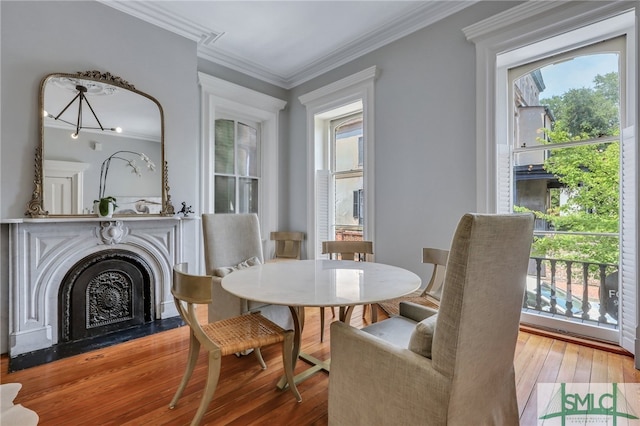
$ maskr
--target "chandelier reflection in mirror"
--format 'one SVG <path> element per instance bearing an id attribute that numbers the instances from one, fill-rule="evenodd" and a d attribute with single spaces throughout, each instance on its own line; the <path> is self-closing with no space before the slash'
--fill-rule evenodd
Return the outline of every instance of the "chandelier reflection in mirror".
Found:
<path id="1" fill-rule="evenodd" d="M 97 82 L 87 81 L 63 77 L 54 80 L 54 83 L 63 88 L 72 91 L 77 91 L 77 93 L 65 107 L 55 116 L 46 111 L 42 111 L 44 116 L 76 127 L 76 131 L 70 135 L 73 139 L 77 139 L 81 129 L 108 131 L 119 133 L 123 132 L 121 127 L 104 127 L 88 99 L 86 94 L 95 95 L 112 95 L 118 90 L 116 87 L 102 84 Z M 62 118 L 63 114 L 78 100 L 78 108 L 75 123 L 66 118 Z M 97 125 L 98 126 L 86 126 L 83 122 L 83 105 L 87 106 Z"/>

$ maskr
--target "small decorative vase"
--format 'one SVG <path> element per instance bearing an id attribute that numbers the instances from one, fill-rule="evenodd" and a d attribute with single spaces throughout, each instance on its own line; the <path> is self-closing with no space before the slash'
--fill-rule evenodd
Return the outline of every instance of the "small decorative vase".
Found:
<path id="1" fill-rule="evenodd" d="M 94 204 L 94 213 L 96 213 L 98 217 L 111 218 L 113 214 L 114 208 L 114 207 L 113 203 L 109 202 L 108 205 L 108 210 L 106 215 L 101 214 L 100 209 L 100 201 L 95 201 Z"/>

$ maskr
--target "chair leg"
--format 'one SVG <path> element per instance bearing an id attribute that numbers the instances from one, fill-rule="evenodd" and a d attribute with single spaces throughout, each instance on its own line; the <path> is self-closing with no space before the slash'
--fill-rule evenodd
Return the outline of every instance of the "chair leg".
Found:
<path id="1" fill-rule="evenodd" d="M 298 402 L 301 402 L 302 400 L 301 396 L 296 386 L 294 377 L 293 372 L 293 345 L 294 335 L 293 331 L 289 330 L 285 332 L 285 337 L 282 348 L 283 352 L 283 361 L 286 379 L 288 385 L 295 397 Z M 320 308 L 323 310 L 325 308 Z"/>
<path id="2" fill-rule="evenodd" d="M 371 319 L 372 323 L 376 323 L 378 320 L 378 304 L 372 304 L 370 305 L 371 309 Z"/>
<path id="3" fill-rule="evenodd" d="M 198 426 L 205 414 L 209 404 L 210 403 L 216 389 L 220 373 L 221 365 L 221 355 L 219 351 L 211 351 L 208 355 L 208 374 L 205 389 L 198 409 L 191 423 L 191 426 Z"/>
<path id="4" fill-rule="evenodd" d="M 325 309 L 324 307 L 320 307 L 320 341 L 323 342 L 324 331 L 325 317 Z"/>
<path id="5" fill-rule="evenodd" d="M 300 328 L 301 332 L 304 328 L 305 320 L 305 309 L 304 307 L 301 307 L 297 308 L 297 309 L 300 326 Z"/>
<path id="6" fill-rule="evenodd" d="M 187 366 L 181 382 L 176 393 L 173 398 L 169 406 L 170 409 L 173 409 L 176 405 L 184 390 L 192 374 L 198 358 L 200 346 L 199 342 L 191 330 L 190 335 L 190 339 L 188 359 Z"/>
<path id="7" fill-rule="evenodd" d="M 266 363 L 265 363 L 261 353 L 261 348 L 257 347 L 255 349 L 254 347 L 254 352 L 256 355 L 256 357 L 262 368 L 264 370 L 267 368 Z"/>

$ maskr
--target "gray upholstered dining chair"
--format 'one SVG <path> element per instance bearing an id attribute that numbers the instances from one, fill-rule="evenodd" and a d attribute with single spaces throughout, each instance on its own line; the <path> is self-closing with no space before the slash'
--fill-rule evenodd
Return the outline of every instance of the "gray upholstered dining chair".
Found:
<path id="1" fill-rule="evenodd" d="M 529 214 L 492 215 L 466 214 L 461 218 L 451 244 L 440 307 L 437 311 L 420 305 L 401 302 L 400 315 L 371 325 L 360 330 L 340 322 L 331 324 L 331 371 L 329 379 L 328 425 L 386 424 L 473 425 L 517 425 L 519 420 L 513 363 L 533 232 L 533 216 Z M 380 403 L 379 383 L 385 383 L 384 403 Z"/>
<path id="2" fill-rule="evenodd" d="M 247 267 L 257 263 L 264 263 L 261 235 L 258 217 L 254 214 L 202 214 L 202 220 L 206 274 L 212 276 L 213 296 L 209 311 L 209 321 L 215 321 L 258 310 L 266 317 L 286 329 L 293 329 L 293 320 L 288 306 L 273 305 L 242 299 L 228 292 L 221 286 L 222 278 L 236 269 Z"/>

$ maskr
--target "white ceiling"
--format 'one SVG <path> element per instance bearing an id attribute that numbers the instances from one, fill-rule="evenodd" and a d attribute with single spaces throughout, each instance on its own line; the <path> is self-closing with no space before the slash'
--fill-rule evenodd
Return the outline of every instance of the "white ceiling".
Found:
<path id="1" fill-rule="evenodd" d="M 186 1 L 168 0 L 97 0 L 109 6 L 198 42 L 198 56 L 267 82 L 289 89 L 371 51 L 429 25 L 475 3 L 478 0 L 452 1 L 403 1 L 362 0 L 358 1 L 280 1 L 202 0 Z"/>

